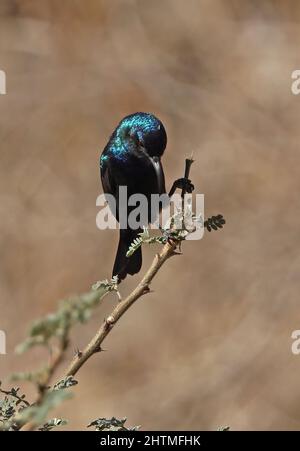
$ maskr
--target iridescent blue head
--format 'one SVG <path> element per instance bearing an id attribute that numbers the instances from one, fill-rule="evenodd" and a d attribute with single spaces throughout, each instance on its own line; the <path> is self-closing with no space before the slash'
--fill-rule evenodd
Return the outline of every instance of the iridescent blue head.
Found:
<path id="1" fill-rule="evenodd" d="M 140 151 L 145 152 L 151 157 L 161 157 L 166 147 L 167 141 L 167 137 L 165 129 L 161 121 L 152 114 L 148 113 L 138 112 L 125 117 L 119 124 L 112 136 L 112 140 L 115 144 L 118 143 L 125 147 L 128 150 L 137 153 Z"/>

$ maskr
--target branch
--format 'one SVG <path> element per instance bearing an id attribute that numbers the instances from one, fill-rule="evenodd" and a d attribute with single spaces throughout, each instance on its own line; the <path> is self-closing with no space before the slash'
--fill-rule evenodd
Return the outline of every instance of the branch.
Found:
<path id="1" fill-rule="evenodd" d="M 140 298 L 144 295 L 150 292 L 150 285 L 155 276 L 162 266 L 171 256 L 176 255 L 175 249 L 180 243 L 180 239 L 170 237 L 164 245 L 160 253 L 156 255 L 150 267 L 135 289 L 123 300 L 118 303 L 111 313 L 105 320 L 93 338 L 82 352 L 77 352 L 70 365 L 65 372 L 63 378 L 73 377 L 85 363 L 95 354 L 103 350 L 101 346 L 104 340 L 128 309 Z M 45 378 L 40 386 L 39 394 L 36 405 L 41 405 L 47 392 L 47 386 L 52 375 L 61 361 L 68 344 L 67 335 L 65 339 L 61 340 L 58 350 L 49 367 Z M 185 177 L 188 178 L 193 158 L 185 159 Z M 21 430 L 32 430 L 37 426 L 36 422 L 30 421 L 23 425 Z M 184 189 L 181 194 L 184 195 Z"/>
<path id="2" fill-rule="evenodd" d="M 124 300 L 120 301 L 109 316 L 105 320 L 96 334 L 80 355 L 76 355 L 63 377 L 74 376 L 87 360 L 96 353 L 102 351 L 101 345 L 108 334 L 128 309 L 141 297 L 150 291 L 150 284 L 160 268 L 175 252 L 178 242 L 174 240 L 169 240 L 164 246 L 161 252 L 156 255 L 150 267 L 138 285 Z M 185 177 L 188 178 L 191 166 L 194 160 L 191 158 L 185 160 Z M 182 190 L 182 194 L 184 195 L 184 190 Z"/>
<path id="3" fill-rule="evenodd" d="M 53 356 L 47 369 L 44 377 L 38 385 L 39 393 L 35 405 L 37 406 L 41 405 L 44 399 L 45 393 L 47 392 L 48 386 L 52 377 L 59 365 L 62 361 L 64 356 L 65 351 L 68 346 L 68 340 L 63 338 L 58 347 L 55 351 Z M 30 421 L 24 425 L 19 429 L 22 431 L 30 431 L 34 430 L 37 425 L 35 421 Z"/>
<path id="4" fill-rule="evenodd" d="M 86 361 L 94 354 L 102 350 L 101 345 L 106 337 L 119 320 L 130 307 L 141 297 L 150 291 L 150 284 L 158 271 L 166 261 L 169 258 L 174 254 L 177 244 L 175 241 L 165 244 L 161 252 L 156 255 L 150 267 L 136 288 L 123 300 L 119 302 L 110 315 L 106 319 L 90 342 L 82 352 L 80 356 L 75 356 L 69 367 L 63 377 L 74 376 Z"/>
<path id="5" fill-rule="evenodd" d="M 130 307 L 142 296 L 150 292 L 149 286 L 155 276 L 166 260 L 172 256 L 178 243 L 176 241 L 172 241 L 165 244 L 161 252 L 156 255 L 150 267 L 138 285 L 124 300 L 120 301 L 109 316 L 105 320 L 95 335 L 90 342 L 82 352 L 77 352 L 69 367 L 66 371 L 63 376 L 64 379 L 70 376 L 74 376 L 89 358 L 102 350 L 101 345 L 105 338 L 111 331 L 113 327 Z M 48 373 L 47 381 L 49 381 L 51 376 L 63 357 L 63 349 L 62 349 L 53 360 L 51 365 L 51 369 Z M 29 431 L 34 429 L 37 425 L 35 422 L 31 421 L 21 427 L 21 431 Z M 37 402 L 36 404 L 41 404 L 43 401 L 47 387 L 44 384 L 44 389 L 40 390 Z"/>
<path id="6" fill-rule="evenodd" d="M 30 403 L 25 399 L 25 395 L 21 395 L 23 396 L 18 395 L 19 388 L 16 389 L 14 388 L 10 390 L 3 390 L 1 387 L 1 381 L 0 384 L 0 393 L 7 395 L 5 396 L 10 396 L 16 399 L 17 400 L 17 404 L 24 404 L 24 406 L 29 407 L 30 405 Z"/>
<path id="7" fill-rule="evenodd" d="M 159 270 L 170 257 L 177 254 L 176 249 L 190 232 L 185 228 L 184 189 L 182 189 L 182 221 L 179 229 L 175 223 L 176 214 L 172 219 L 168 228 L 162 229 L 163 237 L 150 237 L 146 230 L 139 234 L 139 239 L 132 243 L 127 253 L 128 257 L 140 246 L 145 243 L 157 243 L 164 244 L 161 252 L 156 255 L 151 265 L 138 285 L 124 300 L 120 299 L 116 278 L 97 282 L 91 291 L 80 296 L 62 302 L 57 312 L 49 315 L 35 322 L 32 327 L 28 338 L 18 348 L 20 353 L 34 346 L 43 345 L 51 348 L 53 338 L 58 342 L 51 355 L 50 364 L 40 372 L 32 373 L 21 373 L 16 377 L 20 380 L 29 380 L 35 382 L 38 388 L 38 396 L 34 404 L 30 404 L 21 396 L 17 394 L 18 389 L 13 389 L 9 392 L 0 388 L 0 392 L 16 399 L 15 404 L 23 403 L 23 409 L 16 412 L 14 408 L 8 405 L 8 421 L 5 421 L 0 429 L 7 430 L 20 430 L 25 431 L 32 430 L 39 426 L 47 416 L 48 412 L 60 402 L 68 397 L 68 394 L 60 393 L 62 389 L 68 388 L 78 383 L 73 378 L 80 369 L 93 355 L 102 351 L 101 345 L 113 328 L 125 313 L 139 298 L 150 292 L 150 285 Z M 52 386 L 49 386 L 52 376 L 64 358 L 65 352 L 69 345 L 69 334 L 72 326 L 77 323 L 86 321 L 90 316 L 93 310 L 110 291 L 115 291 L 119 298 L 119 302 L 104 321 L 95 335 L 83 351 L 77 350 L 75 356 L 64 374 L 63 379 Z M 209 231 L 224 227 L 225 221 L 221 214 L 207 219 L 204 223 L 204 227 Z M 123 427 L 125 420 L 107 419 L 100 418 L 91 423 L 98 430 L 103 430 L 103 424 L 106 428 L 107 422 L 114 423 L 112 427 Z M 43 425 L 39 430 L 49 430 L 58 425 L 65 424 L 65 420 L 54 418 Z M 191 166 L 194 160 L 190 158 L 185 160 L 185 169 L 184 178 L 188 179 Z"/>
<path id="8" fill-rule="evenodd" d="M 53 375 L 63 359 L 65 352 L 68 347 L 69 342 L 68 338 L 66 333 L 66 335 L 62 337 L 57 348 L 55 348 L 54 352 L 51 352 L 50 363 L 47 369 L 44 377 L 39 383 L 39 396 L 36 403 L 39 403 L 42 399 L 44 393 L 47 389 Z"/>

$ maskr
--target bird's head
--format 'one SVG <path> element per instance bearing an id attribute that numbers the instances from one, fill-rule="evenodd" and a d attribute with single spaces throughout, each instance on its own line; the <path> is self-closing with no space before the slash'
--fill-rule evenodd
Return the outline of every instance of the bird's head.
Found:
<path id="1" fill-rule="evenodd" d="M 162 155 L 166 147 L 167 141 L 167 137 L 165 129 L 161 121 L 152 114 L 139 112 L 125 117 L 120 123 L 116 130 L 118 137 L 125 141 L 131 151 L 132 151 L 137 155 L 145 153 L 150 157 L 155 159 L 155 157 L 159 159 Z"/>

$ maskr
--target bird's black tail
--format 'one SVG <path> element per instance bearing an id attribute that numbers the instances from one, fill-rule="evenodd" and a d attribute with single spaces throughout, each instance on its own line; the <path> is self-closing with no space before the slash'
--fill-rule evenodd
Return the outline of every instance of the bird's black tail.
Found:
<path id="1" fill-rule="evenodd" d="M 120 229 L 120 237 L 117 252 L 113 269 L 113 276 L 118 276 L 119 281 L 123 280 L 128 274 L 132 275 L 137 273 L 140 271 L 142 264 L 142 255 L 141 248 L 137 249 L 132 256 L 126 258 L 126 254 L 129 248 L 132 243 L 137 237 L 141 230 Z"/>

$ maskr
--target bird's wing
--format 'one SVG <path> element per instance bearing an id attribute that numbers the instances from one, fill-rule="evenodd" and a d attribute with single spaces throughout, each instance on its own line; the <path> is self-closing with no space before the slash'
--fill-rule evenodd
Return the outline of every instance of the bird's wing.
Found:
<path id="1" fill-rule="evenodd" d="M 100 162 L 100 175 L 104 193 L 108 193 L 114 195 L 116 194 L 116 189 L 115 185 L 111 172 L 110 168 L 109 159 L 102 156 Z"/>
<path id="2" fill-rule="evenodd" d="M 109 158 L 103 157 L 103 153 L 100 162 L 100 173 L 104 194 L 109 194 L 114 196 L 115 200 L 115 204 L 110 205 L 110 199 L 106 198 L 113 214 L 119 222 L 118 198 L 118 188 L 112 175 L 112 170 Z"/>

